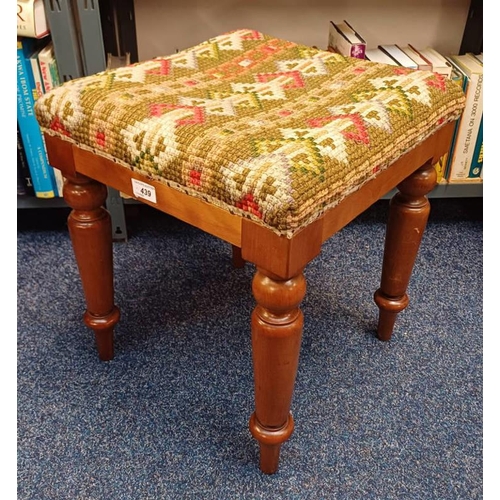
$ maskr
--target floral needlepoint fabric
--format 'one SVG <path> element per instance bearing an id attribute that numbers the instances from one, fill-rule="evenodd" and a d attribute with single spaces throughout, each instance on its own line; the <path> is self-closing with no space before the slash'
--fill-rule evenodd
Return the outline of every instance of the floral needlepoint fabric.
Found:
<path id="1" fill-rule="evenodd" d="M 289 236 L 312 221 L 376 175 L 443 125 L 458 118 L 464 106 L 464 94 L 456 83 L 432 72 L 412 70 L 346 57 L 273 37 L 256 31 L 242 29 L 221 35 L 178 53 L 69 81 L 41 97 L 36 104 L 36 115 L 43 131 L 59 136 L 106 157 L 116 159 L 121 165 L 228 210 L 259 222 L 279 233 Z"/>

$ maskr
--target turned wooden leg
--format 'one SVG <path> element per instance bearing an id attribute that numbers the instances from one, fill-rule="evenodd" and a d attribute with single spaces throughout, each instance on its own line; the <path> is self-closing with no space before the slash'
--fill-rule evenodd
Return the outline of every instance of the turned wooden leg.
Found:
<path id="1" fill-rule="evenodd" d="M 100 360 L 109 360 L 113 358 L 113 329 L 119 318 L 119 310 L 114 304 L 113 268 L 112 259 L 112 240 L 111 221 L 109 213 L 102 207 L 107 197 L 106 187 L 102 184 L 80 175 L 67 177 L 64 186 L 64 199 L 72 209 L 68 219 L 69 230 L 76 260 L 79 270 L 87 306 L 84 316 L 84 323 L 94 331 Z"/>
<path id="2" fill-rule="evenodd" d="M 303 316 L 298 306 L 305 294 L 306 282 L 302 273 L 288 280 L 283 280 L 259 268 L 253 280 L 253 291 L 257 304 L 252 315 L 252 341 L 255 388 L 255 410 L 250 419 L 250 431 L 260 444 L 260 468 L 265 473 L 271 474 L 277 471 L 281 445 L 293 432 L 294 424 L 290 409 L 297 371 L 303 324 Z"/>
<path id="3" fill-rule="evenodd" d="M 406 291 L 430 211 L 430 205 L 426 195 L 436 186 L 437 174 L 430 161 L 398 185 L 399 192 L 395 194 L 390 203 L 389 219 L 387 226 L 381 283 L 380 288 L 375 292 L 374 299 L 380 310 L 377 334 L 380 340 L 387 341 L 391 338 L 397 314 L 408 306 L 409 301 Z"/>
<path id="4" fill-rule="evenodd" d="M 242 252 L 240 247 L 233 245 L 232 246 L 232 262 L 234 267 L 237 268 L 243 268 L 245 265 L 245 261 L 242 257 Z"/>

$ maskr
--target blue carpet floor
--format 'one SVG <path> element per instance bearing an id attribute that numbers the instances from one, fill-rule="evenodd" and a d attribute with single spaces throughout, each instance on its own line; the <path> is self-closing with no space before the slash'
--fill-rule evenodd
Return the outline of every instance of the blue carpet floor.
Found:
<path id="1" fill-rule="evenodd" d="M 483 231 L 481 199 L 436 200 L 409 288 L 410 306 L 399 316 L 392 342 L 380 343 L 374 336 L 378 312 L 371 296 L 379 284 L 387 202 L 379 202 L 324 244 L 322 255 L 306 268 L 308 290 L 303 303 L 305 326 L 298 374 L 292 409 L 296 423 L 295 433 L 282 449 L 280 472 L 268 477 L 258 470 L 258 447 L 248 431 L 248 418 L 254 408 L 249 319 L 254 303 L 250 290 L 254 267 L 232 268 L 230 245 L 147 207 L 128 206 L 129 242 L 114 245 L 116 302 L 123 314 L 115 335 L 115 360 L 99 362 L 92 333 L 82 324 L 84 301 L 63 214 L 29 210 L 18 212 L 18 259 L 17 458 L 18 500 L 239 499 L 412 499 L 482 499 L 483 436 L 482 269 Z"/>

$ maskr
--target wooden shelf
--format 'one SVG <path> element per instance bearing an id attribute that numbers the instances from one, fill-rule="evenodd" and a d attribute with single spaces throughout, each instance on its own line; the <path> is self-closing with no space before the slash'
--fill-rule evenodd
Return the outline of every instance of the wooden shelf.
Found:
<path id="1" fill-rule="evenodd" d="M 483 182 L 479 183 L 464 183 L 440 184 L 429 194 L 429 198 L 450 198 L 473 197 L 483 197 Z M 17 196 L 17 209 L 24 209 L 51 208 L 69 208 L 63 198 L 42 199 L 30 196 Z M 123 199 L 124 204 L 132 204 L 141 203 L 133 199 Z M 396 190 L 393 190 L 383 197 L 383 199 L 389 199 L 395 194 Z"/>
<path id="2" fill-rule="evenodd" d="M 430 198 L 450 198 L 473 197 L 483 197 L 483 184 L 481 181 L 476 183 L 452 183 L 450 184 L 446 183 L 438 184 L 434 190 L 427 196 Z M 385 199 L 390 199 L 395 194 L 396 190 L 393 190 L 383 197 Z"/>
<path id="3" fill-rule="evenodd" d="M 59 197 L 47 199 L 38 198 L 33 196 L 17 196 L 17 209 L 34 208 L 69 208 L 63 198 Z"/>

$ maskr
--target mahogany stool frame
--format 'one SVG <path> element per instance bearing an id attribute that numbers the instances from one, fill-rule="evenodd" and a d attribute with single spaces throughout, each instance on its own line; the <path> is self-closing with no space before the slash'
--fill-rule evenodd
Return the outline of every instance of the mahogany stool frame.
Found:
<path id="1" fill-rule="evenodd" d="M 396 187 L 398 191 L 391 200 L 386 236 L 380 288 L 373 295 L 379 310 L 377 335 L 380 340 L 390 341 L 397 315 L 408 305 L 407 288 L 430 210 L 427 194 L 435 187 L 437 174 L 433 166 L 448 150 L 455 125 L 453 121 L 444 126 L 360 188 L 289 239 L 249 219 L 234 214 L 132 171 L 113 161 L 51 134 L 44 133 L 50 165 L 61 170 L 65 178 L 64 199 L 72 209 L 68 219 L 69 230 L 86 300 L 85 324 L 94 331 L 100 360 L 113 359 L 113 331 L 120 315 L 114 299 L 111 220 L 108 212 L 103 208 L 109 186 L 133 197 L 132 179 L 146 181 L 155 187 L 157 202 L 143 201 L 147 204 L 220 238 L 231 244 L 236 264 L 241 265 L 246 261 L 256 264 L 256 271 L 252 285 L 256 305 L 251 318 L 252 344 L 255 390 L 255 410 L 250 419 L 250 431 L 260 444 L 260 468 L 265 473 L 271 474 L 277 471 L 281 445 L 292 435 L 294 424 L 290 411 L 298 364 L 303 324 L 303 316 L 299 306 L 307 290 L 303 271 L 307 264 L 320 253 L 322 244 L 380 198 Z"/>

